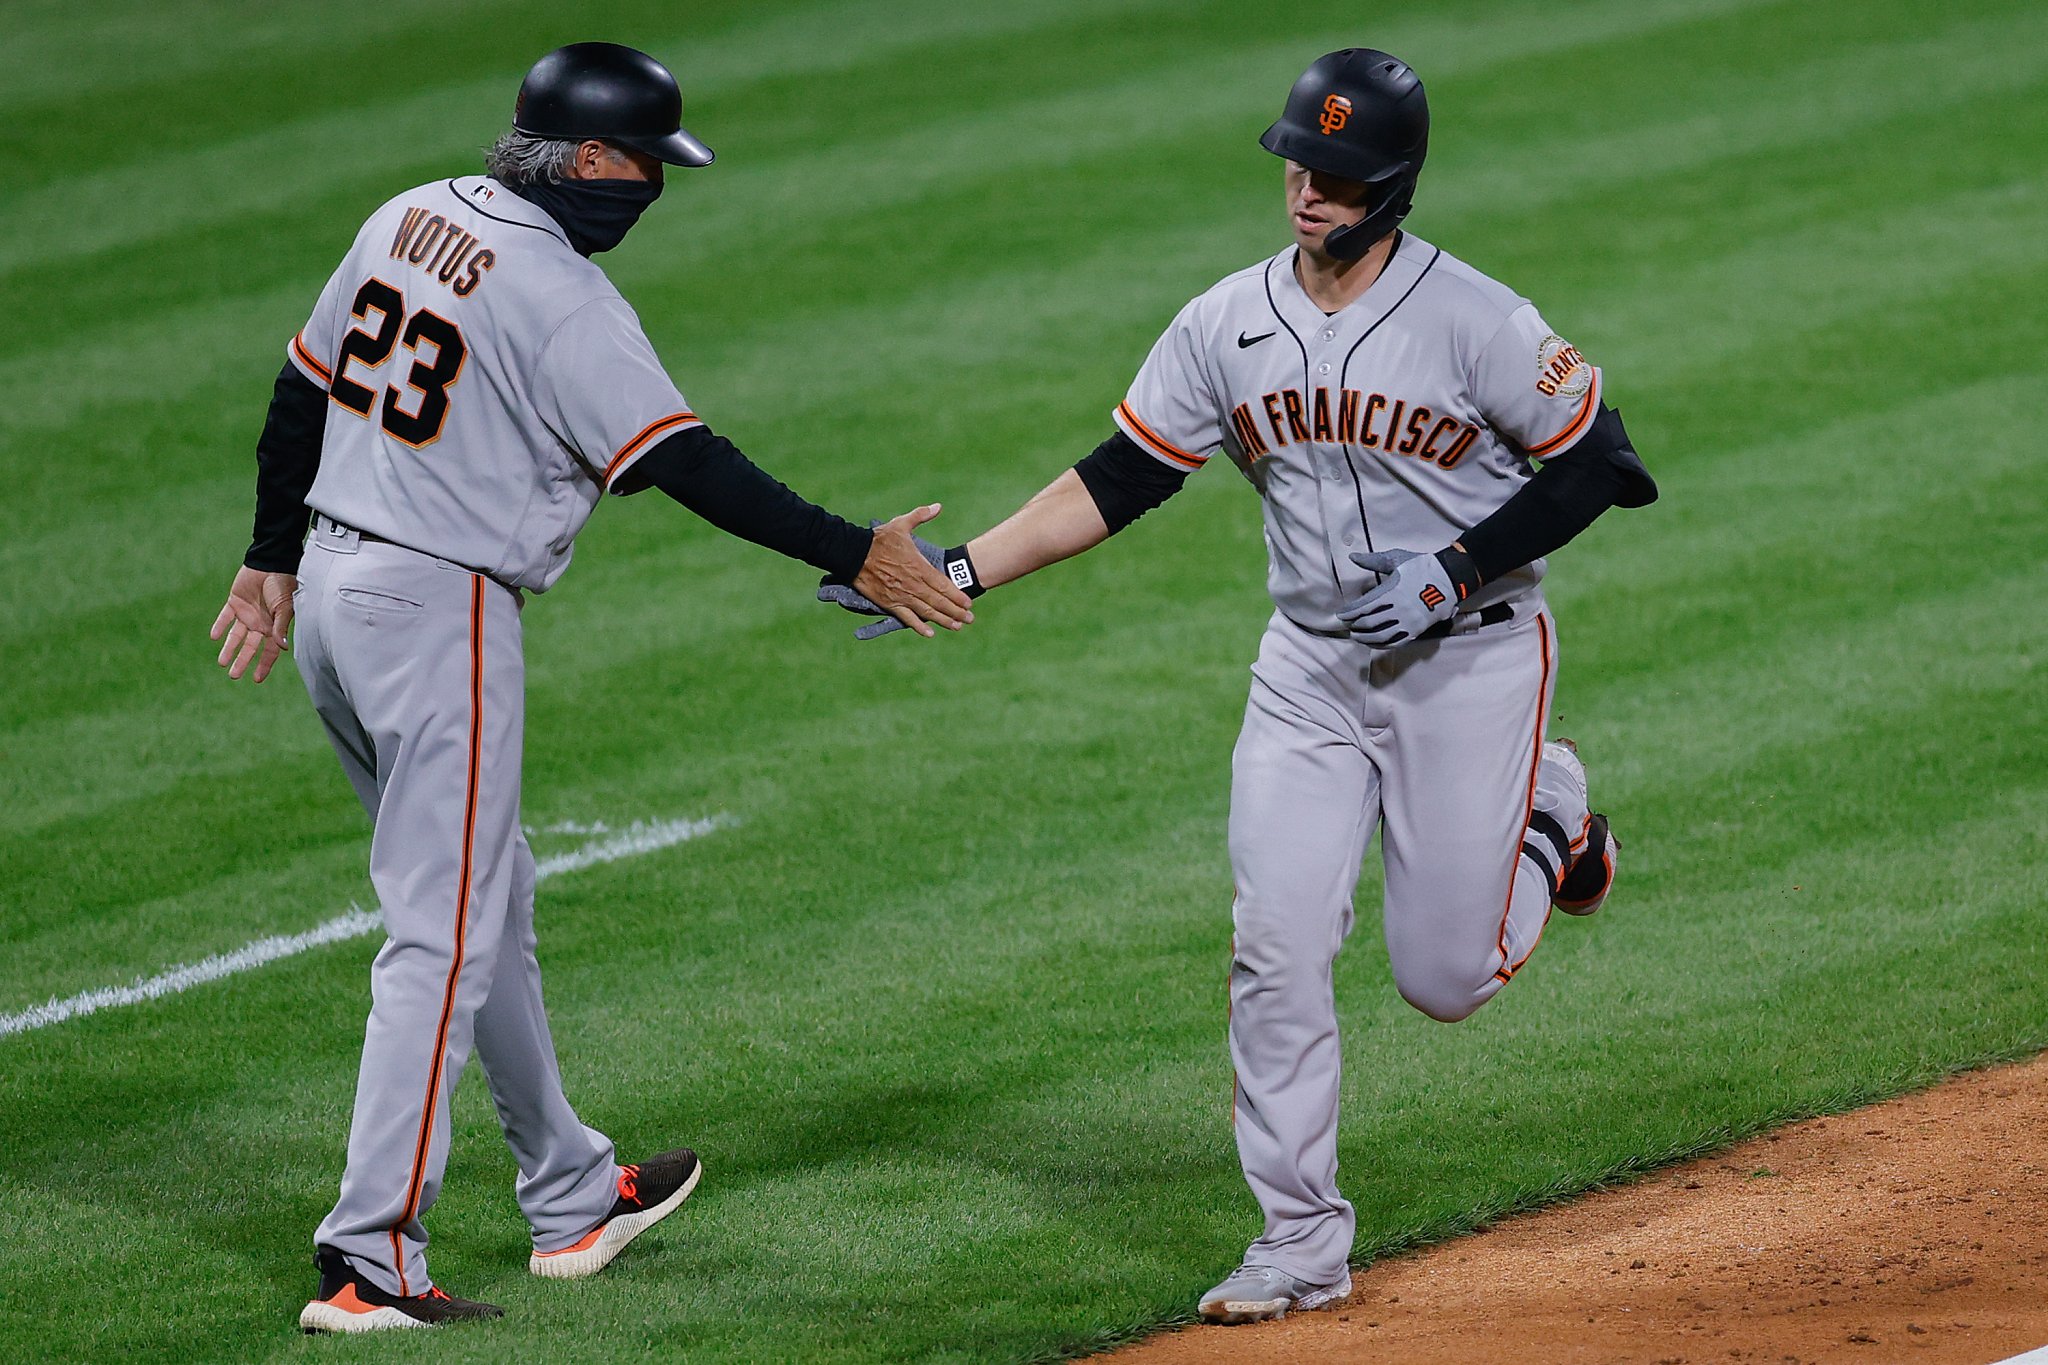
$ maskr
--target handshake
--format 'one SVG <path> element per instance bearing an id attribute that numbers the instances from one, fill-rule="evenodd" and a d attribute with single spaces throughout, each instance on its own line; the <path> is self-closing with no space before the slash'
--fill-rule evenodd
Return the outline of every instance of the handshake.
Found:
<path id="1" fill-rule="evenodd" d="M 932 622 L 956 631 L 974 620 L 969 601 L 984 591 L 963 546 L 945 550 L 914 534 L 914 528 L 938 516 L 942 505 L 930 503 L 887 522 L 873 522 L 874 541 L 860 572 L 850 581 L 829 575 L 821 580 L 816 598 L 854 613 L 877 618 L 854 631 L 856 640 L 868 640 L 908 627 L 928 637 L 934 635 Z"/>

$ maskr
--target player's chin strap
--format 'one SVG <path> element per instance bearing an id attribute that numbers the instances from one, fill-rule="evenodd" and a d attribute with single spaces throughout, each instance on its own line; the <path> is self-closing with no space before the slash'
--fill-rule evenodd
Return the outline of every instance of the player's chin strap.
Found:
<path id="1" fill-rule="evenodd" d="M 1378 242 L 1396 229 L 1412 209 L 1415 181 L 1408 173 L 1407 163 L 1401 163 L 1377 180 L 1369 182 L 1368 201 L 1382 200 L 1358 222 L 1329 232 L 1323 241 L 1323 252 L 1337 260 L 1353 260 L 1362 257 Z"/>

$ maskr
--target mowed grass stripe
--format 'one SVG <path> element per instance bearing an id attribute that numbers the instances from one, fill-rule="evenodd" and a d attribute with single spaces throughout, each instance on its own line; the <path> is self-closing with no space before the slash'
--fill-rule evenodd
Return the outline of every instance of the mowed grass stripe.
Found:
<path id="1" fill-rule="evenodd" d="M 232 172 L 236 163 L 306 164 L 309 171 L 380 164 L 399 146 L 446 145 L 462 114 L 490 109 L 493 135 L 528 64 L 559 43 L 589 39 L 593 27 L 581 19 L 565 21 L 555 6 L 498 1 L 457 8 L 444 4 L 389 11 L 368 25 L 328 9 L 318 40 L 260 23 L 242 30 L 279 36 L 254 52 L 203 24 L 188 26 L 183 42 L 168 45 L 186 60 L 227 53 L 220 75 L 199 76 L 153 64 L 121 61 L 110 72 L 127 86 L 118 97 L 77 87 L 58 100 L 13 110 L 13 123 L 32 139 L 71 135 L 76 154 L 62 166 L 25 162 L 14 178 L 43 197 L 71 178 L 96 202 L 124 175 L 156 191 L 180 215 L 208 212 L 192 194 L 194 181 L 212 183 L 229 197 L 220 209 L 283 202 Z M 650 50 L 672 64 L 689 103 L 720 91 L 791 72 L 831 73 L 908 46 L 971 40 L 985 34 L 1025 35 L 1046 16 L 1073 12 L 1077 0 L 1031 0 L 1004 8 L 945 6 L 932 0 L 777 5 L 773 10 L 732 1 L 694 6 L 682 29 L 672 6 L 643 2 L 609 6 L 600 27 L 610 38 Z M 141 156 L 133 121 L 122 114 L 145 109 L 155 121 L 154 158 Z M 1157 0 L 1119 0 L 1123 10 L 1141 9 Z M 0 266 L 27 258 L 0 254 Z"/>
<path id="2" fill-rule="evenodd" d="M 1044 96 L 997 86 L 976 106 L 942 119 L 928 119 L 891 139 L 862 138 L 860 156 L 848 159 L 845 142 L 818 150 L 806 143 L 792 156 L 719 167 L 700 179 L 718 185 L 686 214 L 655 214 L 635 233 L 633 259 L 659 259 L 644 248 L 683 247 L 699 252 L 710 242 L 750 256 L 758 252 L 763 222 L 796 221 L 819 208 L 819 186 L 829 186 L 833 215 L 902 201 L 956 181 L 961 166 L 973 165 L 984 176 L 1112 154 L 1127 158 L 1133 144 L 1195 126 L 1205 129 L 1259 116 L 1272 104 L 1271 86 L 1300 64 L 1301 39 L 1278 40 L 1221 53 L 1196 36 L 1164 48 L 1183 55 L 1172 65 L 1159 65 L 1158 44 L 1151 51 L 1152 67 L 1118 63 L 1122 81 Z M 1458 31 L 1451 21 L 1439 21 L 1431 31 L 1415 33 L 1415 45 L 1454 48 L 1456 57 L 1443 63 L 1449 75 L 1597 39 L 1546 23 L 1496 24 L 1479 40 L 1452 41 Z M 1687 0 L 1686 4 L 1625 5 L 1609 0 L 1597 40 L 1683 21 L 1701 11 L 1723 11 L 1755 0 Z M 294 177 L 290 200 L 273 197 L 251 207 L 267 218 L 283 206 L 322 207 L 326 198 L 314 180 Z M 393 176 L 384 159 L 372 173 L 391 192 L 444 171 L 446 158 L 421 158 L 417 176 Z M 213 192 L 197 199 L 213 225 L 229 222 L 233 195 Z M 27 393 L 12 393 L 0 382 L 0 395 L 13 399 L 5 421 L 35 425 L 50 418 L 22 408 Z M 325 215 L 334 254 L 363 215 Z M 207 338 L 206 308 L 196 303 L 172 320 Z M 381 146 L 394 134 L 366 113 L 359 136 Z M 1058 35 L 1064 45 L 1082 44 L 1098 25 L 1075 21 Z M 25 227 L 51 218 L 31 204 L 23 211 Z M 120 345 L 121 326 L 88 346 Z M 137 188 L 124 177 L 118 191 L 130 203 Z M 352 198 L 368 190 L 359 178 L 346 187 Z M 1172 83 L 1173 98 L 1160 99 L 1161 80 Z M 120 224 L 134 219 L 108 213 L 104 221 Z M 695 181 L 678 176 L 679 187 L 690 193 Z"/>
<path id="3" fill-rule="evenodd" d="M 202 111 L 213 118 L 269 116 L 270 111 L 220 96 L 273 84 L 289 88 L 320 73 L 315 57 L 355 42 L 389 43 L 392 35 L 436 13 L 455 23 L 480 8 L 470 0 L 440 0 L 371 10 L 330 4 L 256 5 L 243 0 L 183 0 L 174 8 L 128 0 L 99 0 L 93 7 L 89 42 L 81 25 L 81 9 L 69 0 L 15 0 L 9 6 L 10 42 L 0 53 L 0 105 L 27 143 L 44 143 L 68 133 L 129 131 L 132 139 L 115 153 L 132 157 L 145 130 L 152 139 L 211 135 L 212 127 L 192 128 L 183 119 L 153 126 L 151 113 Z M 275 74 L 262 68 L 281 54 L 298 54 Z M 63 170 L 24 159 L 24 169 L 49 174 Z"/>
<path id="4" fill-rule="evenodd" d="M 1635 274 L 1637 259 L 1664 259 L 1676 248 L 1785 230 L 1787 212 L 1803 198 L 1836 214 L 1873 205 L 1865 184 L 1883 168 L 1859 158 L 1844 165 L 1840 149 L 1849 144 L 1916 142 L 1949 123 L 1979 125 L 1990 110 L 2032 122 L 2039 119 L 2043 73 L 2011 40 L 2048 42 L 2048 17 L 2032 11 L 2022 16 L 1884 36 L 1862 31 L 1819 52 L 1787 45 L 1757 59 L 1723 50 L 1730 29 L 1752 38 L 1741 18 L 1687 32 L 1702 48 L 1699 66 L 1685 79 L 1638 92 L 1615 89 L 1617 74 L 1658 70 L 1650 57 L 1661 37 L 1571 54 L 1585 81 L 1598 80 L 1632 111 L 1626 124 L 1592 120 L 1578 109 L 1552 120 L 1530 121 L 1518 99 L 1479 89 L 1455 105 L 1463 115 L 1431 149 L 1428 196 L 1417 207 L 1435 220 L 1482 226 L 1509 224 L 1522 206 L 1564 209 L 1585 228 L 1566 239 L 1582 249 L 1564 252 L 1526 232 L 1498 232 L 1520 265 L 1567 273 L 1573 289 L 1626 273 L 1639 290 L 1655 290 L 1655 277 Z M 1962 138 L 1924 168 L 1944 177 L 1995 163 L 1997 138 Z M 1968 74 L 1933 84 L 1916 79 L 1931 67 Z M 1798 198 L 1756 192 L 1767 182 L 1803 188 Z M 1727 174 L 1739 167 L 1751 192 L 1731 193 Z M 2024 175 L 2009 158 L 1998 164 L 2008 179 Z"/>
<path id="5" fill-rule="evenodd" d="M 1079 109 L 1050 124 L 1027 111 L 1103 79 L 1132 80 L 1129 64 L 1104 59 L 1100 17 L 1067 15 L 1061 23 L 1049 18 L 1024 35 L 1045 60 L 1024 79 L 991 80 L 990 69 L 1017 47 L 1020 35 L 998 32 L 965 46 L 940 35 L 910 46 L 905 39 L 832 83 L 825 99 L 816 73 L 802 68 L 758 73 L 752 84 L 770 87 L 759 96 L 738 88 L 714 105 L 735 130 L 718 138 L 722 159 L 704 174 L 676 174 L 670 192 L 688 206 L 668 205 L 636 230 L 632 252 L 607 260 L 609 267 L 648 259 L 673 272 L 675 250 L 690 253 L 693 273 L 731 268 L 758 275 L 765 224 L 782 222 L 781 234 L 801 240 L 805 222 L 826 211 L 834 221 L 911 199 L 958 171 L 963 148 L 975 144 L 1017 154 L 1015 128 L 1037 129 L 1020 154 L 1043 162 L 1057 155 L 1068 135 L 1115 136 Z M 10 338 L 0 352 L 30 353 L 69 339 L 118 336 L 123 324 L 216 299 L 223 279 L 248 294 L 295 280 L 312 294 L 368 209 L 415 183 L 479 169 L 474 146 L 498 131 L 501 114 L 477 123 L 471 146 L 449 145 L 447 112 L 438 112 L 438 134 L 407 147 L 400 162 L 339 160 L 284 187 L 265 182 L 265 204 L 229 219 L 234 191 L 197 200 L 205 221 L 108 247 L 61 277 L 26 265 L 0 284 L 30 305 L 44 295 L 86 306 L 48 310 L 70 319 L 34 337 Z M 1147 50 L 1150 69 L 1211 49 L 1197 34 Z M 143 274 L 138 264 L 184 260 L 184 270 Z M 934 72 L 953 73 L 963 89 L 935 89 Z M 250 253 L 251 238 L 281 244 L 275 252 Z M 671 218 L 686 227 L 663 236 L 656 228 Z M 80 273 L 99 281 L 77 299 Z M 1145 28 L 1152 20 L 1141 12 L 1123 22 Z M 897 140 L 909 143 L 908 155 L 891 155 Z M 955 110 L 949 117 L 933 119 L 932 108 Z M 382 150 L 383 136 L 364 140 Z"/>

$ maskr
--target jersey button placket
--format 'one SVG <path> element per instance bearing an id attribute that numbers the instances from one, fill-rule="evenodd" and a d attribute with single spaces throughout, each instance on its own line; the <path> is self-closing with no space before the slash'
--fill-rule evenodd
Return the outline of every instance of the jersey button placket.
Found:
<path id="1" fill-rule="evenodd" d="M 1350 569 L 1344 553 L 1367 546 L 1357 504 L 1358 499 L 1351 453 L 1340 437 L 1327 445 L 1330 474 L 1326 495 L 1329 501 L 1325 514 L 1326 523 L 1341 527 L 1337 539 L 1338 552 L 1332 555 L 1340 570 L 1339 595 L 1345 591 L 1343 574 Z M 1323 387 L 1330 388 L 1329 402 L 1333 418 L 1341 408 L 1342 393 L 1334 388 L 1334 362 L 1340 359 L 1348 343 L 1339 340 L 1338 329 L 1332 324 L 1324 327 L 1318 334 L 1322 344 L 1316 370 Z"/>

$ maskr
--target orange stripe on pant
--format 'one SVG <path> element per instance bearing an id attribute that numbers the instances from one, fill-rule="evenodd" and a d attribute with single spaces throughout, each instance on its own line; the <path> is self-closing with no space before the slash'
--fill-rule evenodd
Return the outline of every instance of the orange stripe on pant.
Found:
<path id="1" fill-rule="evenodd" d="M 480 784 L 484 662 L 483 654 L 485 579 L 472 573 L 470 662 L 471 666 L 471 705 L 466 802 L 454 925 L 454 945 L 437 1029 L 424 1103 L 404 1205 L 389 1234 L 401 1295 L 409 1295 L 400 1230 L 415 1216 L 421 1194 L 445 1061 L 446 1044 L 465 956 L 466 930 L 474 868 L 474 844 Z"/>
<path id="2" fill-rule="evenodd" d="M 1529 823 L 1533 814 L 1547 718 L 1547 701 L 1553 664 L 1549 621 L 1546 615 L 1539 614 L 1537 619 L 1542 657 L 1542 673 L 1537 700 L 1532 750 L 1526 789 L 1524 817 L 1514 839 L 1509 860 L 1508 886 L 1501 919 L 1497 947 L 1503 965 L 1495 974 L 1505 984 L 1533 952 L 1537 944 L 1533 942 L 1520 961 L 1510 963 L 1507 936 L 1516 882 L 1519 876 L 1522 845 L 1527 836 Z"/>

